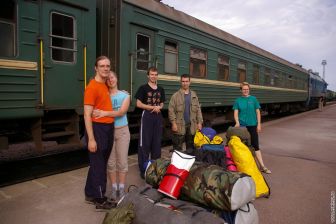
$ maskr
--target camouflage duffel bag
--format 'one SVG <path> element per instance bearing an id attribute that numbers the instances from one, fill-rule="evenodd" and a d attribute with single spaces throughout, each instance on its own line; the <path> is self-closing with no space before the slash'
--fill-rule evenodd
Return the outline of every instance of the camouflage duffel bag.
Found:
<path id="1" fill-rule="evenodd" d="M 238 209 L 247 203 L 255 199 L 255 185 L 253 179 L 249 176 L 243 173 L 226 171 L 225 168 L 200 162 L 195 162 L 189 171 L 189 175 L 186 179 L 184 184 L 181 189 L 180 199 L 190 201 L 214 209 L 229 211 L 237 210 Z M 158 159 L 151 164 L 148 168 L 145 175 L 146 177 L 146 182 L 156 188 L 159 186 L 160 182 L 163 177 L 170 162 L 168 159 Z"/>
<path id="2" fill-rule="evenodd" d="M 206 223 L 219 224 L 223 224 L 225 223 L 224 219 L 212 213 L 201 207 L 194 204 L 190 202 L 180 200 L 176 200 L 167 198 L 162 194 L 155 189 L 147 185 L 148 186 L 143 186 L 133 190 L 126 194 L 124 198 L 118 204 L 117 208 L 129 207 L 131 203 L 133 208 L 135 215 L 132 219 L 132 224 L 151 224 L 155 223 L 170 224 L 180 223 L 187 224 L 202 224 Z"/>

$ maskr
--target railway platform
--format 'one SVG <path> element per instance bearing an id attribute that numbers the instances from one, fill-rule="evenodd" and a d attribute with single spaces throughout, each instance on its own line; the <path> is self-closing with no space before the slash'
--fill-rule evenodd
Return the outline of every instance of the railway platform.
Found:
<path id="1" fill-rule="evenodd" d="M 265 164 L 273 173 L 265 176 L 271 188 L 271 194 L 270 198 L 255 199 L 254 203 L 259 215 L 260 224 L 277 223 L 285 224 L 292 223 L 335 223 L 336 160 L 336 105 L 330 105 L 321 112 L 315 110 L 284 118 L 263 124 L 262 131 L 260 135 L 260 144 Z M 68 224 L 85 224 L 102 223 L 105 213 L 96 211 L 94 206 L 85 203 L 83 191 L 87 173 L 87 167 L 76 170 L 5 187 L 0 188 L 0 223 L 17 224 L 21 223 L 32 224 L 53 224 L 57 223 Z M 141 185 L 145 183 L 139 176 L 137 164 L 137 155 L 131 155 L 129 159 L 129 172 L 127 184 Z M 163 152 L 163 157 L 170 157 L 169 147 L 164 147 Z"/>

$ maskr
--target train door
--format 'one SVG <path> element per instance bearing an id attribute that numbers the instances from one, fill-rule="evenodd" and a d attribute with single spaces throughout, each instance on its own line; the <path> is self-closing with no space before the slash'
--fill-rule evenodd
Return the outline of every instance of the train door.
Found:
<path id="1" fill-rule="evenodd" d="M 84 81 L 83 48 L 85 39 L 84 30 L 84 24 L 85 10 L 76 5 L 64 4 L 48 1 L 42 1 L 42 16 L 41 16 L 43 48 L 44 69 L 43 92 L 43 104 L 45 108 L 54 109 L 61 109 L 81 107 L 83 101 Z"/>
<path id="2" fill-rule="evenodd" d="M 133 98 L 135 94 L 140 85 L 147 83 L 147 69 L 151 66 L 156 66 L 156 57 L 154 54 L 154 42 L 155 44 L 154 35 L 154 31 L 142 27 L 134 26 L 133 25 L 131 35 L 131 45 L 132 49 L 131 62 L 131 94 Z"/>

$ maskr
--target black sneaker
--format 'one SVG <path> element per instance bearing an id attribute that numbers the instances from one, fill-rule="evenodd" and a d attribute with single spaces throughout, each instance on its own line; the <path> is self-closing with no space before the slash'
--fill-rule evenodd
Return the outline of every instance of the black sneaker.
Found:
<path id="1" fill-rule="evenodd" d="M 104 202 L 100 203 L 97 202 L 95 203 L 97 211 L 98 210 L 108 210 L 116 207 L 117 205 L 117 203 L 116 202 L 112 202 L 105 200 Z"/>
<path id="2" fill-rule="evenodd" d="M 95 204 L 95 198 L 90 197 L 86 196 L 85 197 L 85 202 L 89 204 Z"/>
<path id="3" fill-rule="evenodd" d="M 85 196 L 85 202 L 89 204 L 94 204 L 94 205 L 103 203 L 104 202 L 107 200 L 107 197 L 99 198 L 95 198 L 87 196 Z"/>

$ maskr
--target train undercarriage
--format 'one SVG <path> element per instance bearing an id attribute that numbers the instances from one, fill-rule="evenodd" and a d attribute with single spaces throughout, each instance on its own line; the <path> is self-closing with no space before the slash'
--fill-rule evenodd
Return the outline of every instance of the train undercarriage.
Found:
<path id="1" fill-rule="evenodd" d="M 82 115 L 80 115 L 74 110 L 55 110 L 53 111 L 45 111 L 43 118 L 16 120 L 10 120 L 1 124 L 0 141 L 0 161 L 13 160 L 28 157 L 33 157 L 53 153 L 58 153 L 64 151 L 82 149 L 84 146 L 84 135 L 85 127 Z M 224 106 L 222 107 L 202 108 L 204 125 L 219 126 L 234 122 L 232 106 Z M 266 115 L 286 113 L 296 113 L 306 111 L 305 102 L 295 102 L 291 103 L 280 103 L 262 104 L 261 112 L 262 116 Z M 133 112 L 128 113 L 129 125 L 132 140 L 139 139 L 139 132 L 141 116 L 141 111 L 137 109 Z M 164 121 L 163 141 L 171 139 L 170 123 L 168 119 L 168 113 L 166 109 L 163 111 Z M 22 153 L 15 155 L 16 148 L 21 148 Z M 313 108 L 317 108 L 316 104 Z"/>

